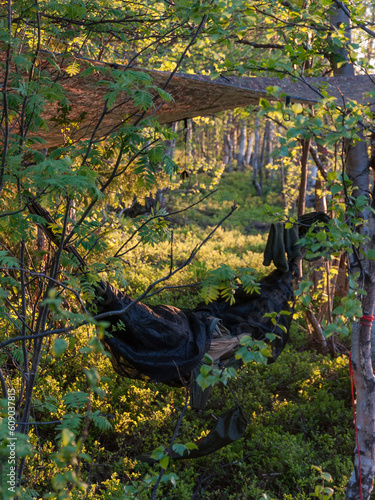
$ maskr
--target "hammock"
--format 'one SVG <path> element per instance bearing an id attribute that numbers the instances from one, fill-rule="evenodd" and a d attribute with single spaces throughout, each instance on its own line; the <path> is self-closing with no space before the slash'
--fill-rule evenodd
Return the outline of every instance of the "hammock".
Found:
<path id="1" fill-rule="evenodd" d="M 103 340 L 105 347 L 110 353 L 113 366 L 116 372 L 122 376 L 135 379 L 148 379 L 173 385 L 185 384 L 195 369 L 200 366 L 205 353 L 211 353 L 218 364 L 223 359 L 233 356 L 242 335 L 247 334 L 257 340 L 267 341 L 267 333 L 275 334 L 276 338 L 270 344 L 272 355 L 268 362 L 274 362 L 282 351 L 288 339 L 292 315 L 280 315 L 281 311 L 292 312 L 290 304 L 294 298 L 292 280 L 296 273 L 296 262 L 302 257 L 298 244 L 300 228 L 304 234 L 311 225 L 317 222 L 327 223 L 329 218 L 326 214 L 319 212 L 302 216 L 292 228 L 286 229 L 283 223 L 272 224 L 266 248 L 264 265 L 268 265 L 273 261 L 278 268 L 260 281 L 260 293 L 246 294 L 241 286 L 236 291 L 234 305 L 221 299 L 191 310 L 184 310 L 168 305 L 149 306 L 140 302 L 136 303 L 125 312 L 122 311 L 133 302 L 131 298 L 108 283 L 100 283 L 97 289 L 97 299 L 95 304 L 98 313 L 109 313 L 104 318 L 110 325 Z M 58 244 L 55 234 L 49 226 L 56 223 L 46 210 L 34 201 L 30 201 L 30 212 L 43 217 L 47 223 L 43 229 L 48 238 Z M 85 262 L 73 246 L 64 248 L 74 255 L 80 268 L 85 269 Z M 268 313 L 276 313 L 278 317 L 278 325 L 274 325 L 271 317 L 264 317 Z"/>
<path id="2" fill-rule="evenodd" d="M 276 337 L 271 344 L 272 357 L 269 362 L 275 361 L 282 351 L 287 341 L 292 315 L 281 315 L 278 319 L 278 326 L 273 325 L 271 317 L 264 317 L 264 314 L 274 312 L 278 314 L 282 311 L 293 312 L 289 303 L 293 300 L 292 278 L 295 272 L 282 273 L 276 270 L 260 282 L 260 293 L 245 294 L 241 286 L 235 293 L 236 303 L 232 305 L 222 299 L 190 310 L 183 310 L 167 305 L 153 306 L 137 303 L 125 313 L 108 316 L 105 320 L 111 323 L 103 342 L 110 353 L 115 371 L 122 376 L 135 379 L 148 379 L 166 383 L 172 386 L 186 384 L 193 370 L 200 365 L 205 353 L 209 353 L 216 363 L 233 355 L 239 344 L 240 337 L 246 334 L 257 340 L 267 341 L 266 333 L 274 333 Z M 97 301 L 98 312 L 121 311 L 133 300 L 129 297 L 108 284 L 101 300 Z M 119 328 L 118 323 L 125 326 Z"/>
<path id="3" fill-rule="evenodd" d="M 305 216 L 299 219 L 299 224 L 287 231 L 282 223 L 272 224 L 265 252 L 265 266 L 273 261 L 277 269 L 261 280 L 259 293 L 246 294 L 241 286 L 236 291 L 233 306 L 221 299 L 191 310 L 183 310 L 167 305 L 150 306 L 137 302 L 125 312 L 125 308 L 134 301 L 128 296 L 107 283 L 101 283 L 97 289 L 96 306 L 98 313 L 108 313 L 106 319 L 110 325 L 103 340 L 105 347 L 110 353 L 113 366 L 116 372 L 122 376 L 135 379 L 148 379 L 173 385 L 180 385 L 191 381 L 191 406 L 203 410 L 212 388 L 202 390 L 195 380 L 205 354 L 209 354 L 218 367 L 232 362 L 241 337 L 246 334 L 257 340 L 267 341 L 267 332 L 276 335 L 270 344 L 272 357 L 267 360 L 273 363 L 281 353 L 288 339 L 293 314 L 279 314 L 283 311 L 292 313 L 293 290 L 292 281 L 297 269 L 296 262 L 302 257 L 297 243 L 299 238 L 298 226 L 305 233 L 314 222 L 328 222 L 328 216 L 322 212 Z M 243 437 L 246 429 L 247 422 L 240 407 L 236 406 L 220 417 L 214 429 L 204 438 L 196 442 L 197 450 L 173 458 L 196 458 L 205 456 Z M 58 244 L 55 234 L 48 226 L 55 223 L 47 211 L 35 202 L 30 202 L 30 211 L 43 217 L 48 225 L 42 228 L 49 239 Z M 64 249 L 73 254 L 80 268 L 84 269 L 85 263 L 75 248 L 71 246 Z M 144 461 L 152 462 L 151 454 L 146 454 L 138 458 Z M 267 314 L 274 313 L 278 314 L 277 326 Z"/>

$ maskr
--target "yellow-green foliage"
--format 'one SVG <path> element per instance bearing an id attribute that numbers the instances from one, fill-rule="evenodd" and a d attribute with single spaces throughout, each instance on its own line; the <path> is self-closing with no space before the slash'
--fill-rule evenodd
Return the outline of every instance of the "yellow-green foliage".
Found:
<path id="1" fill-rule="evenodd" d="M 173 276 L 166 284 L 172 286 L 200 282 L 200 269 L 203 265 L 206 270 L 217 268 L 222 263 L 226 263 L 235 268 L 240 267 L 250 267 L 258 269 L 261 274 L 265 274 L 268 270 L 262 265 L 263 255 L 255 250 L 265 246 L 266 235 L 243 235 L 237 230 L 230 230 L 223 228 L 219 228 L 214 235 L 201 249 L 190 266 L 185 267 L 181 272 Z M 151 282 L 161 278 L 167 274 L 170 268 L 170 243 L 166 241 L 152 247 L 139 246 L 127 255 L 128 264 L 125 268 L 125 277 L 129 284 L 129 293 L 134 297 L 142 292 Z M 173 258 L 174 266 L 177 267 L 186 261 L 197 244 L 201 243 L 204 238 L 209 234 L 211 228 L 202 229 L 198 227 L 189 226 L 175 230 L 173 244 Z M 190 306 L 193 302 L 185 302 L 188 295 L 192 301 L 198 300 L 197 290 L 186 289 L 178 291 L 165 291 L 162 296 L 155 296 L 151 299 L 152 303 L 172 303 L 185 307 Z M 120 241 L 127 238 L 127 234 L 123 233 L 117 237 Z"/>

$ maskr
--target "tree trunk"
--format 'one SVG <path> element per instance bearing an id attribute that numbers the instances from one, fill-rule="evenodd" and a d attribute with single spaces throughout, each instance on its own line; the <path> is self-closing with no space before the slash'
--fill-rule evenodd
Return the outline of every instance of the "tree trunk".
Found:
<path id="1" fill-rule="evenodd" d="M 361 321 L 353 323 L 352 334 L 352 359 L 357 401 L 356 414 L 358 445 L 359 449 L 355 448 L 354 469 L 347 486 L 346 495 L 346 500 L 369 500 L 372 491 L 375 471 L 375 381 L 371 356 L 371 321 Z M 366 141 L 353 146 L 347 144 L 347 153 L 345 171 L 351 181 L 352 179 L 355 196 L 363 195 L 368 196 L 369 190 L 369 165 Z M 351 262 L 351 272 L 359 271 L 359 284 L 367 293 L 362 302 L 363 315 L 372 316 L 374 312 L 375 296 L 375 261 L 361 258 L 361 262 L 355 261 Z M 349 63 L 339 66 L 340 61 L 349 61 L 346 46 L 338 49 L 331 59 L 331 63 L 335 76 L 354 76 L 354 68 Z M 364 218 L 365 222 L 361 229 L 361 233 L 369 237 L 369 242 L 363 250 L 365 256 L 369 248 L 375 248 L 375 216 L 369 211 L 364 214 L 359 214 Z M 346 36 L 350 43 L 350 21 L 346 14 L 338 5 L 332 9 L 331 22 L 336 27 L 347 25 Z"/>
<path id="2" fill-rule="evenodd" d="M 251 164 L 253 169 L 252 176 L 252 182 L 254 186 L 256 189 L 258 195 L 261 196 L 261 194 L 259 194 L 259 188 L 261 188 L 261 186 L 259 186 L 258 178 L 259 152 L 260 139 L 259 132 L 259 119 L 257 116 L 255 124 L 254 139 L 254 149 L 252 157 Z"/>
<path id="3" fill-rule="evenodd" d="M 362 485 L 362 500 L 369 500 L 372 491 L 375 471 L 375 381 L 372 364 L 371 331 L 371 323 L 364 321 L 365 325 L 360 321 L 353 324 L 352 341 L 352 357 L 357 403 L 356 414 L 359 449 L 355 451 L 354 469 L 348 484 L 346 494 L 346 500 L 352 500 L 360 498 L 360 477 Z M 353 147 L 348 148 L 346 167 L 346 172 L 356 188 L 354 192 L 354 196 L 367 195 L 369 188 L 369 172 L 366 142 L 362 142 Z M 360 284 L 367 294 L 362 301 L 363 315 L 371 316 L 374 314 L 375 294 L 375 264 L 373 260 L 366 259 L 360 262 L 352 261 L 351 266 L 352 273 L 360 270 Z M 366 255 L 368 248 L 375 248 L 375 215 L 369 212 L 362 215 L 367 223 L 361 228 L 361 232 L 369 238 L 370 243 L 363 249 Z"/>
<path id="4" fill-rule="evenodd" d="M 281 191 L 282 193 L 283 205 L 285 213 L 287 213 L 288 206 L 285 191 L 285 171 L 283 159 L 281 159 L 280 172 Z"/>
<path id="5" fill-rule="evenodd" d="M 254 140 L 254 133 L 251 133 L 250 137 L 249 138 L 246 153 L 245 163 L 246 165 L 250 165 L 250 161 L 253 150 Z"/>
<path id="6" fill-rule="evenodd" d="M 302 139 L 302 145 L 301 168 L 301 177 L 299 193 L 298 202 L 298 218 L 305 213 L 306 196 L 307 180 L 307 166 L 309 154 L 310 143 L 310 139 Z"/>
<path id="7" fill-rule="evenodd" d="M 269 121 L 266 121 L 263 137 L 261 151 L 258 165 L 259 173 L 260 184 L 262 185 L 263 183 L 263 170 L 265 163 L 265 149 L 268 136 L 268 133 Z"/>
<path id="8" fill-rule="evenodd" d="M 352 65 L 347 62 L 342 64 L 343 61 L 349 61 L 347 50 L 345 46 L 339 48 L 335 47 L 335 52 L 331 55 L 330 60 L 333 71 L 335 76 L 354 76 L 354 69 Z M 345 35 L 348 40 L 348 44 L 351 40 L 350 22 L 347 16 L 343 10 L 339 6 L 334 6 L 331 14 L 330 18 L 332 25 L 338 28 L 343 25 L 347 25 L 348 29 L 346 31 Z"/>
<path id="9" fill-rule="evenodd" d="M 362 487 L 362 500 L 369 500 L 373 489 L 373 480 L 375 471 L 375 382 L 371 359 L 371 326 L 357 322 L 353 325 L 352 338 L 352 359 L 357 398 L 356 419 L 359 450 L 355 449 L 354 469 L 347 486 L 346 500 L 357 500 L 361 498 L 360 491 L 360 483 Z M 366 289 L 367 293 L 363 305 L 363 314 L 372 316 L 374 311 L 375 291 L 375 269 L 372 269 L 367 281 Z M 371 213 L 372 224 L 372 233 L 375 234 L 375 222 L 374 217 Z"/>
<path id="10" fill-rule="evenodd" d="M 274 125 L 272 121 L 270 119 L 268 122 L 268 131 L 266 147 L 265 152 L 265 165 L 273 165 L 273 159 L 272 155 L 273 147 L 274 129 Z M 270 175 L 270 171 L 271 173 L 271 178 L 275 177 L 274 176 L 274 170 L 272 170 L 266 169 L 265 176 L 266 174 L 266 179 L 268 179 Z"/>
<path id="11" fill-rule="evenodd" d="M 218 120 L 216 116 L 215 116 L 214 120 L 215 134 L 215 140 L 213 156 L 214 160 L 217 160 L 219 156 L 220 151 L 219 136 L 219 129 Z"/>
<path id="12" fill-rule="evenodd" d="M 247 131 L 246 121 L 244 119 L 241 124 L 241 129 L 239 139 L 239 145 L 237 157 L 237 167 L 238 169 L 242 169 L 244 167 L 245 163 L 246 141 Z"/>
<path id="13" fill-rule="evenodd" d="M 224 131 L 224 148 L 223 163 L 228 166 L 228 171 L 231 172 L 232 170 L 232 151 L 231 128 L 231 116 L 229 116 L 227 120 L 226 125 Z"/>
<path id="14" fill-rule="evenodd" d="M 228 172 L 232 172 L 233 170 L 233 160 L 235 156 L 234 152 L 236 145 L 237 140 L 233 121 L 233 111 L 230 111 L 230 116 L 228 120 L 228 132 L 227 137 L 229 153 Z"/>
<path id="15" fill-rule="evenodd" d="M 165 147 L 166 145 L 165 153 L 166 155 L 172 159 L 173 159 L 175 151 L 176 143 L 176 139 L 174 138 L 170 140 L 165 141 Z M 176 133 L 177 131 L 178 122 L 172 122 L 167 124 L 168 128 L 169 128 L 173 131 L 172 132 Z"/>
<path id="16" fill-rule="evenodd" d="M 318 170 L 317 177 L 315 187 L 315 207 L 316 211 L 320 211 L 327 212 L 327 201 L 326 196 L 322 194 L 324 184 L 324 180 L 317 164 Z M 325 152 L 320 144 L 317 145 L 318 153 L 318 158 L 323 169 L 323 171 L 327 171 L 327 156 Z"/>
<path id="17" fill-rule="evenodd" d="M 191 166 L 193 153 L 193 148 L 192 144 L 193 138 L 193 128 L 192 119 L 187 119 L 187 124 L 186 122 L 187 127 L 186 134 L 186 154 L 189 167 Z"/>
<path id="18" fill-rule="evenodd" d="M 200 139 L 201 147 L 201 159 L 204 160 L 205 160 L 206 156 L 206 133 L 204 127 L 202 126 L 200 133 L 201 141 Z"/>
<path id="19" fill-rule="evenodd" d="M 231 119 L 232 127 L 231 132 L 232 152 L 232 160 L 235 160 L 237 157 L 237 153 L 236 155 L 238 144 L 238 134 L 237 125 L 234 117 L 232 111 L 231 114 Z"/>
<path id="20" fill-rule="evenodd" d="M 372 364 L 371 321 L 361 321 L 353 323 L 352 336 L 352 359 L 357 401 L 356 414 L 358 445 L 359 449 L 355 448 L 354 469 L 347 486 L 346 495 L 346 500 L 369 500 L 373 487 L 375 468 L 375 380 Z M 368 196 L 369 188 L 369 165 L 367 149 L 367 145 L 364 141 L 354 146 L 347 144 L 346 173 L 353 184 L 355 196 L 363 195 Z M 363 258 L 361 263 L 352 261 L 351 268 L 352 272 L 360 270 L 359 284 L 367 293 L 362 302 L 363 314 L 369 316 L 374 315 L 375 293 L 375 261 Z M 369 211 L 364 214 L 359 214 L 367 221 L 361 229 L 361 233 L 369 237 L 369 242 L 363 250 L 365 256 L 369 248 L 375 248 L 375 216 Z M 338 69 L 337 62 L 348 59 L 345 48 L 341 48 L 335 55 L 337 60 L 331 60 L 335 76 L 350 76 L 354 74 L 354 68 L 349 64 L 345 64 Z M 330 21 L 336 26 L 343 24 L 349 25 L 349 20 L 345 14 L 340 8 L 335 8 Z M 348 42 L 350 40 L 350 31 L 348 28 L 347 33 Z"/>

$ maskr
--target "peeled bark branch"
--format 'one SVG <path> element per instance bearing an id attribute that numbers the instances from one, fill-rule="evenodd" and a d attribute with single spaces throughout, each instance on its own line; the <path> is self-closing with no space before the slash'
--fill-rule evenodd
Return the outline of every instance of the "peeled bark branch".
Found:
<path id="1" fill-rule="evenodd" d="M 321 349 L 322 353 L 325 354 L 327 353 L 327 342 L 319 322 L 311 309 L 307 309 L 306 314 L 306 316 L 311 325 L 313 329 L 315 339 L 319 342 Z"/>
<path id="2" fill-rule="evenodd" d="M 324 179 L 325 180 L 327 180 L 327 172 L 323 164 L 320 160 L 316 151 L 314 147 L 310 145 L 309 150 L 310 153 L 319 171 Z"/>

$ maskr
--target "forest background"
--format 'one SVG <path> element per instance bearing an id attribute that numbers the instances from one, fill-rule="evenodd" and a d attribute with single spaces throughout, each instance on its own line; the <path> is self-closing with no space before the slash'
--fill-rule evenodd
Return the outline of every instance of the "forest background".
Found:
<path id="1" fill-rule="evenodd" d="M 352 498 L 370 498 L 374 474 L 374 381 L 371 357 L 371 321 L 357 321 L 361 316 L 372 317 L 374 300 L 372 184 L 368 175 L 372 162 L 373 115 L 370 106 L 360 106 L 345 96 L 339 105 L 322 87 L 318 91 L 319 103 L 309 106 L 289 105 L 277 87 L 268 89 L 270 96 L 257 106 L 161 126 L 153 111 L 172 99 L 167 88 L 157 88 L 147 73 L 132 71 L 132 67 L 225 76 L 289 76 L 306 83 L 305 77 L 366 73 L 372 82 L 374 2 L 280 1 L 270 3 L 233 1 L 149 1 L 142 4 L 124 1 L 5 1 L 0 2 L 1 83 L 1 218 L 1 383 L 3 399 L 1 457 L 2 498 L 169 498 L 263 499 Z M 306 210 L 327 210 L 331 217 L 327 230 L 307 234 L 304 241 L 309 261 L 303 266 L 304 278 L 297 285 L 295 311 L 290 343 L 274 366 L 251 362 L 216 385 L 206 411 L 188 411 L 187 391 L 153 383 L 124 379 L 116 375 L 100 341 L 107 326 L 88 309 L 98 283 L 104 279 L 151 304 L 164 303 L 186 308 L 222 295 L 230 300 L 239 282 L 268 274 L 262 263 L 268 227 L 276 218 L 290 224 Z M 63 85 L 68 78 L 84 79 L 101 71 L 100 85 L 109 87 L 105 100 L 90 104 L 102 109 L 101 120 L 114 109 L 124 94 L 139 108 L 98 138 L 94 124 L 85 140 L 73 140 L 80 121 L 71 121 L 69 96 Z M 201 460 L 170 460 L 171 449 L 179 453 L 210 430 L 220 414 L 239 402 L 249 422 L 245 438 Z M 350 349 L 360 405 L 357 414 L 361 466 L 356 452 L 353 469 L 354 430 L 348 356 Z M 126 65 L 125 72 L 112 66 L 101 70 L 87 59 Z M 49 146 L 48 137 L 56 128 L 64 134 L 61 144 Z M 156 463 L 150 467 L 136 457 L 152 449 Z M 44 208 L 49 214 L 29 210 L 33 204 Z M 307 186 L 307 176 L 317 180 Z M 16 416 L 16 433 L 11 429 Z"/>

